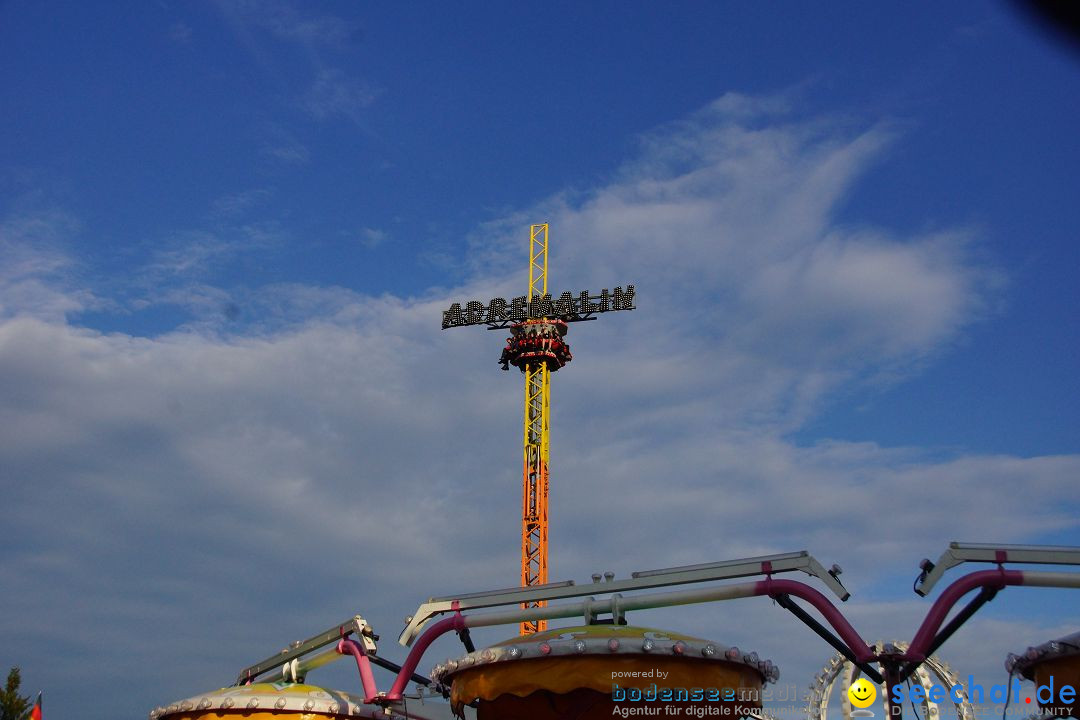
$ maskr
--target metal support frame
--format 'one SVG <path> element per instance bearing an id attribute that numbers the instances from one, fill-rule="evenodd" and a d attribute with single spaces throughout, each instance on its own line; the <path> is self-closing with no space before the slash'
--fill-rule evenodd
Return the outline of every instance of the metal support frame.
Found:
<path id="1" fill-rule="evenodd" d="M 820 579 L 842 600 L 849 596 L 836 577 L 837 571 L 828 571 L 805 551 L 712 563 L 638 572 L 628 579 L 615 581 L 609 573 L 607 581 L 577 586 L 571 581 L 524 588 L 475 593 L 444 599 L 434 598 L 422 604 L 399 638 L 403 645 L 413 645 L 406 660 L 400 667 L 375 656 L 375 635 L 359 615 L 243 671 L 238 682 L 252 682 L 255 677 L 277 667 L 298 663 L 305 671 L 347 655 L 355 658 L 362 682 L 365 703 L 394 707 L 403 700 L 403 693 L 409 682 L 425 682 L 414 671 L 433 640 L 448 632 L 455 631 L 469 650 L 469 628 L 521 623 L 538 623 L 552 618 L 583 617 L 586 622 L 597 621 L 601 613 L 610 613 L 613 622 L 620 622 L 626 611 L 762 596 L 781 598 L 790 605 L 790 595 L 802 598 L 819 610 L 849 647 L 863 648 L 854 655 L 858 662 L 866 662 L 869 648 L 823 594 L 801 582 L 773 579 L 775 573 L 800 571 Z M 695 584 L 764 574 L 765 580 L 624 596 L 622 591 Z M 378 692 L 371 671 L 372 663 L 397 671 L 389 693 Z M 551 606 L 539 605 L 551 599 L 587 596 L 593 594 L 608 594 L 606 598 L 585 597 L 580 602 Z M 463 615 L 461 609 L 492 608 L 519 605 L 512 610 Z M 336 647 L 300 662 L 299 657 L 316 651 L 337 640 Z M 421 628 L 436 615 L 448 612 L 453 614 L 434 623 L 420 634 Z M 347 637 L 355 633 L 360 641 Z"/>
<path id="2" fill-rule="evenodd" d="M 237 678 L 235 685 L 241 685 L 253 682 L 256 677 L 274 669 L 284 667 L 292 661 L 300 658 L 328 645 L 339 642 L 350 635 L 357 635 L 366 653 L 373 654 L 377 651 L 376 643 L 378 636 L 374 634 L 371 628 L 359 614 L 320 633 L 306 640 L 294 643 L 281 652 L 242 670 Z"/>
<path id="3" fill-rule="evenodd" d="M 996 596 L 1000 588 L 993 586 L 983 586 L 980 590 L 978 595 L 950 620 L 947 625 L 936 634 L 923 653 L 927 657 L 931 656 L 946 641 L 969 619 L 984 605 Z M 908 662 L 900 671 L 899 681 L 905 681 L 918 668 L 918 662 Z"/>
<path id="4" fill-rule="evenodd" d="M 832 574 L 804 552 L 640 573 L 643 577 L 577 586 L 570 583 L 551 584 L 546 587 L 476 593 L 454 599 L 432 600 L 420 606 L 415 617 L 411 618 L 399 641 L 404 645 L 416 641 L 394 685 L 381 701 L 390 702 L 399 699 L 405 685 L 404 674 L 413 671 L 424 652 L 436 638 L 452 630 L 510 624 L 543 619 L 578 617 L 595 619 L 599 613 L 611 613 L 613 620 L 627 611 L 720 601 L 757 596 L 794 596 L 805 600 L 821 613 L 847 646 L 853 649 L 856 660 L 863 664 L 874 658 L 872 649 L 822 593 L 799 581 L 773 579 L 775 572 L 800 570 L 816 576 L 819 571 L 840 598 L 849 595 Z M 546 599 L 587 595 L 591 593 L 611 593 L 608 598 L 598 600 L 592 596 L 575 603 L 463 615 L 461 609 L 520 605 L 523 594 Z M 749 575 L 765 575 L 765 580 L 624 596 L 616 590 L 682 585 Z M 432 616 L 448 611 L 454 614 L 433 624 L 416 637 L 420 629 Z"/>
<path id="5" fill-rule="evenodd" d="M 846 601 L 850 595 L 837 578 L 805 550 L 800 551 L 702 564 L 634 572 L 629 579 L 589 583 L 578 585 L 571 580 L 531 587 L 503 589 L 431 598 L 421 604 L 409 619 L 399 638 L 399 644 L 410 646 L 426 623 L 436 616 L 452 612 L 512 605 L 527 607 L 542 607 L 546 601 L 598 594 L 618 593 L 653 588 L 798 571 L 819 579 L 842 601 Z"/>
<path id="6" fill-rule="evenodd" d="M 892 695 L 894 687 L 905 681 L 922 663 L 984 605 L 995 597 L 998 592 L 1008 586 L 1050 587 L 1080 589 L 1080 573 L 1005 570 L 1004 563 L 1069 565 L 1080 566 L 1080 547 L 982 544 L 952 542 L 936 564 L 924 559 L 920 564 L 921 575 L 916 579 L 915 592 L 922 596 L 927 595 L 948 570 L 966 562 L 995 563 L 998 569 L 972 572 L 955 580 L 937 598 L 924 619 L 906 652 L 878 658 L 884 668 L 888 696 Z M 949 612 L 963 596 L 976 589 L 980 592 L 945 625 L 945 620 Z M 896 717 L 902 717 L 902 708 Z"/>
<path id="7" fill-rule="evenodd" d="M 948 548 L 934 564 L 925 558 L 920 565 L 921 573 L 915 585 L 915 593 L 925 597 L 949 569 L 966 562 L 983 562 L 1000 564 L 1007 562 L 1011 564 L 1053 564 L 1080 565 L 1080 548 L 1063 546 L 1017 545 L 999 545 L 995 544 L 951 542 Z"/>
<path id="8" fill-rule="evenodd" d="M 575 322 L 594 321 L 598 319 L 595 313 L 585 313 L 587 314 L 569 315 L 564 315 L 550 316 L 568 323 Z M 521 321 L 513 320 L 504 320 L 484 323 L 488 330 L 505 330 L 518 324 Z"/>
<path id="9" fill-rule="evenodd" d="M 841 601 L 845 601 L 851 596 L 839 579 L 840 570 L 835 564 L 829 571 L 806 550 L 747 558 L 645 571 L 632 572 L 632 577 L 636 579 L 676 576 L 681 578 L 680 582 L 692 582 L 694 577 L 704 580 L 725 578 L 725 579 L 791 571 L 801 571 L 824 582 Z"/>
<path id="10" fill-rule="evenodd" d="M 839 638 L 814 618 L 801 607 L 792 601 L 789 595 L 782 593 L 774 596 L 774 600 L 782 607 L 786 609 L 835 649 L 846 659 L 855 665 L 876 683 L 881 684 L 884 680 L 880 673 L 867 662 L 859 659 L 853 651 Z"/>
<path id="11" fill-rule="evenodd" d="M 525 381 L 521 550 L 521 583 L 523 587 L 541 586 L 548 582 L 548 522 L 550 387 L 550 371 L 546 363 L 530 364 L 525 367 Z M 547 291 L 548 242 L 548 225 L 544 223 L 530 226 L 529 302 L 537 295 L 544 295 Z M 546 629 L 546 621 L 538 619 L 533 621 L 522 621 L 519 633 L 526 635 Z M 522 608 L 543 607 L 544 600 L 531 600 L 522 602 Z"/>

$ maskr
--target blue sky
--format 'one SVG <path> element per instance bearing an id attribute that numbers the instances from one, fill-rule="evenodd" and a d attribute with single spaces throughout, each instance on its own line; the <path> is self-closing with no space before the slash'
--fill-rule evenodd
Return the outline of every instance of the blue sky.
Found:
<path id="1" fill-rule="evenodd" d="M 575 362 L 556 378 L 553 404 L 552 577 L 561 579 L 805 548 L 848 569 L 852 615 L 867 637 L 909 638 L 928 605 L 909 592 L 914 563 L 953 540 L 1078 544 L 1078 284 L 1080 56 L 1006 4 L 702 3 L 389 4 L 219 1 L 110 4 L 6 2 L 0 10 L 0 483 L 4 493 L 0 662 L 22 665 L 28 688 L 44 687 L 57 716 L 127 716 L 228 681 L 242 665 L 360 610 L 389 638 L 418 602 L 432 594 L 511 585 L 517 574 L 520 377 L 497 371 L 499 338 L 478 329 L 438 329 L 449 302 L 524 292 L 528 224 L 551 222 L 553 287 L 575 291 L 635 283 L 638 309 L 571 329 Z M 997 674 L 1005 653 L 1075 629 L 1063 593 L 1010 590 L 943 651 L 956 667 Z M 829 653 L 794 622 L 765 637 L 748 629 L 777 622 L 777 609 L 750 602 L 737 608 L 641 618 L 762 650 L 801 686 Z M 102 698 L 101 682 L 134 688 Z M 78 703 L 89 694 L 102 699 L 91 713 Z"/>

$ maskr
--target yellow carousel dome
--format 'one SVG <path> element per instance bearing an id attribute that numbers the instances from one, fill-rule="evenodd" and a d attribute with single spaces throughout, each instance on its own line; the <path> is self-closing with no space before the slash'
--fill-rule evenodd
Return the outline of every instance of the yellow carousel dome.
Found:
<path id="1" fill-rule="evenodd" d="M 319 720 L 323 718 L 388 718 L 382 708 L 364 704 L 359 696 L 302 683 L 275 682 L 271 683 L 258 683 L 224 688 L 201 694 L 152 710 L 149 715 L 150 720 L 221 720 L 234 717 L 246 720 Z"/>
<path id="2" fill-rule="evenodd" d="M 511 639 L 436 666 L 432 671 L 432 680 L 450 687 L 451 708 L 460 716 L 465 706 L 475 707 L 477 720 L 492 718 L 527 718 L 538 720 L 572 717 L 582 720 L 611 717 L 619 708 L 679 704 L 682 708 L 739 704 L 745 709 L 760 709 L 762 685 L 779 679 L 779 669 L 770 661 L 760 659 L 756 653 L 673 632 L 632 626 L 589 625 L 556 629 Z"/>

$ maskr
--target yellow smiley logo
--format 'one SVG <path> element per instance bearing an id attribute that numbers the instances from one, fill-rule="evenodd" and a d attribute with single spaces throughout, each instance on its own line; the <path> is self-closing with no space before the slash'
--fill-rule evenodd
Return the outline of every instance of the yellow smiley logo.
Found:
<path id="1" fill-rule="evenodd" d="M 875 686 L 865 678 L 858 678 L 848 689 L 848 697 L 852 705 L 858 708 L 867 708 L 875 701 L 877 693 Z"/>

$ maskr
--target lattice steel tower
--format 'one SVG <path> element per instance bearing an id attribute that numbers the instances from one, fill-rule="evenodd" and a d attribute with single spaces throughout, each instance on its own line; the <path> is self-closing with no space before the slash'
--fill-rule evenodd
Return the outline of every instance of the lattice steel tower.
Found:
<path id="1" fill-rule="evenodd" d="M 525 375 L 524 431 L 523 446 L 523 490 L 521 580 L 523 586 L 541 585 L 547 583 L 548 575 L 547 549 L 548 526 L 550 398 L 550 374 L 548 358 L 542 357 L 536 360 L 526 359 L 521 366 Z M 530 226 L 530 257 L 528 301 L 547 294 L 548 228 L 547 223 Z M 543 631 L 546 627 L 546 620 L 521 623 L 521 634 Z M 532 325 L 546 324 L 546 320 L 539 320 Z M 565 334 L 565 322 L 560 338 Z"/>
<path id="2" fill-rule="evenodd" d="M 530 225 L 528 295 L 515 298 L 509 303 L 503 298 L 494 298 L 486 305 L 477 301 L 453 305 L 443 313 L 443 328 L 486 323 L 490 329 L 511 329 L 499 361 L 505 371 L 512 364 L 524 374 L 523 474 L 521 542 L 521 584 L 526 587 L 546 584 L 548 576 L 548 536 L 550 375 L 572 360 L 569 346 L 565 341 L 568 322 L 594 320 L 597 313 L 633 309 L 634 286 L 616 287 L 612 293 L 605 289 L 596 297 L 585 291 L 576 295 L 564 291 L 555 302 L 548 290 L 548 223 Z M 545 630 L 546 620 L 521 623 L 521 634 Z M 543 600 L 522 605 L 526 608 L 544 606 Z"/>

